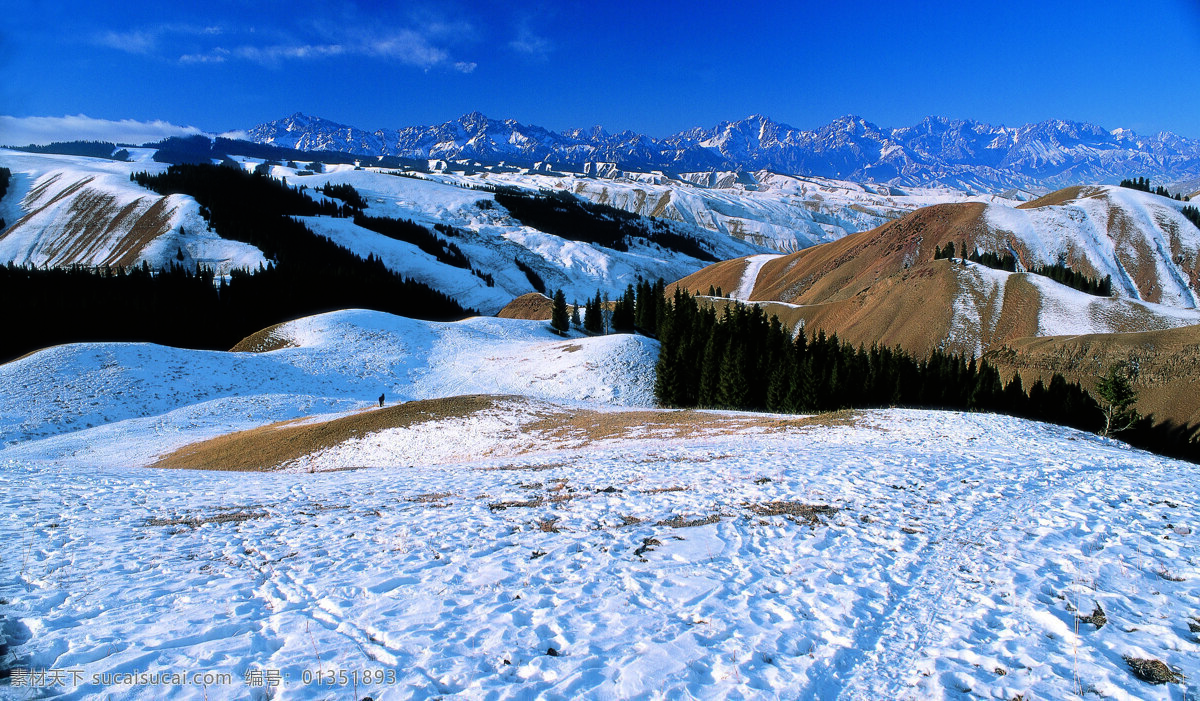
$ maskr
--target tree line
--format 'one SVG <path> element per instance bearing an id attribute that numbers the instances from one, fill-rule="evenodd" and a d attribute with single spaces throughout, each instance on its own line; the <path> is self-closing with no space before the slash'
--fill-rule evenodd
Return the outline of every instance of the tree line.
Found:
<path id="1" fill-rule="evenodd" d="M 1120 187 L 1142 191 L 1173 199 L 1177 201 L 1189 201 L 1189 198 L 1178 193 L 1172 194 L 1164 187 L 1160 185 L 1151 189 L 1152 182 L 1147 178 L 1141 177 L 1129 179 L 1123 179 L 1120 183 Z"/>
<path id="2" fill-rule="evenodd" d="M 470 315 L 455 301 L 423 284 L 394 273 L 372 256 L 351 267 L 327 269 L 319 273 L 292 266 L 266 266 L 254 271 L 234 270 L 228 278 L 216 278 L 211 268 L 186 269 L 176 264 L 154 271 L 146 264 L 130 268 L 77 266 L 41 269 L 10 264 L 0 268 L 0 294 L 6 299 L 22 300 L 7 312 L 7 333 L 0 337 L 0 363 L 39 349 L 63 343 L 109 341 L 148 342 L 198 349 L 227 350 L 249 334 L 278 323 L 338 309 L 365 308 L 426 320 L 455 320 Z"/>
<path id="3" fill-rule="evenodd" d="M 5 167 L 0 167 L 0 200 L 3 200 L 9 186 L 11 178 L 11 170 Z M 6 228 L 6 224 L 3 218 L 0 218 L 0 231 L 2 231 Z"/>
<path id="4" fill-rule="evenodd" d="M 566 191 L 546 191 L 534 194 L 512 187 L 497 187 L 494 193 L 495 201 L 507 209 L 510 214 L 524 225 L 565 239 L 589 243 L 623 252 L 628 251 L 631 239 L 641 239 L 700 260 L 716 262 L 717 258 L 692 237 L 673 231 L 666 221 L 655 219 L 647 219 L 618 208 L 585 201 Z"/>
<path id="5" fill-rule="evenodd" d="M 129 160 L 130 154 L 127 149 L 119 148 L 116 143 L 103 141 L 92 141 L 79 140 L 64 142 L 55 142 L 44 145 L 10 146 L 4 147 L 13 150 L 32 153 L 91 157 L 123 162 Z"/>
<path id="6" fill-rule="evenodd" d="M 156 272 L 145 265 L 135 269 L 110 268 L 95 270 L 79 266 L 63 270 L 38 270 L 9 265 L 5 270 L 3 293 L 23 303 L 11 305 L 12 330 L 0 344 L 0 357 L 7 359 L 49 345 L 68 342 L 110 340 L 149 341 L 196 348 L 228 348 L 243 337 L 266 326 L 295 318 L 343 308 L 364 308 L 429 320 L 451 320 L 475 314 L 444 294 L 394 272 L 372 255 L 363 257 L 315 233 L 291 217 L 318 214 L 342 206 L 331 202 L 317 203 L 298 190 L 265 176 L 213 165 L 177 165 L 158 175 L 135 173 L 131 179 L 161 194 L 185 194 L 196 198 L 205 217 L 221 237 L 253 245 L 275 262 L 254 271 L 233 271 L 227 280 L 216 280 L 210 269 L 185 270 L 174 264 Z"/>
<path id="7" fill-rule="evenodd" d="M 661 310 L 665 302 L 665 282 L 660 278 L 655 284 L 639 277 L 636 286 L 629 283 L 624 293 L 611 303 L 598 290 L 593 298 L 586 300 L 582 308 L 584 312 L 581 318 L 579 312 L 580 306 L 576 301 L 572 306 L 569 316 L 564 293 L 559 289 L 552 296 L 551 326 L 555 331 L 566 332 L 573 326 L 577 329 L 593 335 L 608 333 L 639 333 L 657 338 Z"/>
<path id="8" fill-rule="evenodd" d="M 853 408 L 901 407 L 1002 413 L 1105 434 L 1119 432 L 1122 439 L 1136 446 L 1195 461 L 1200 460 L 1199 426 L 1182 426 L 1137 415 L 1131 408 L 1135 398 L 1124 368 L 1110 368 L 1098 384 L 1098 398 L 1056 372 L 1047 384 L 1040 379 L 1027 388 L 1018 373 L 1005 381 L 994 366 L 982 359 L 936 350 L 923 360 L 898 348 L 854 346 L 833 335 L 786 330 L 776 316 L 768 317 L 759 306 L 730 302 L 718 307 L 677 288 L 671 298 L 666 297 L 662 279 L 653 285 L 641 280 L 614 304 L 612 318 L 632 303 L 633 329 L 661 340 L 655 371 L 655 396 L 662 406 L 804 413 Z M 620 330 L 617 323 L 587 327 L 599 300 L 589 300 L 584 330 L 594 333 Z M 564 331 L 565 301 L 560 291 L 554 297 L 553 324 Z"/>
<path id="9" fill-rule="evenodd" d="M 1088 294 L 1105 297 L 1111 296 L 1112 292 L 1111 276 L 1107 275 L 1103 278 L 1095 278 L 1071 269 L 1065 262 L 1061 261 L 1048 265 L 1033 265 L 1026 272 L 1050 278 L 1059 283 Z M 991 268 L 1017 273 L 1018 264 L 1017 259 L 1011 253 L 997 254 L 989 251 L 981 253 L 976 247 L 969 255 L 965 255 L 965 259 Z M 944 249 L 935 245 L 934 260 L 956 258 L 956 250 L 966 251 L 966 244 L 962 243 L 958 250 L 951 240 Z"/>

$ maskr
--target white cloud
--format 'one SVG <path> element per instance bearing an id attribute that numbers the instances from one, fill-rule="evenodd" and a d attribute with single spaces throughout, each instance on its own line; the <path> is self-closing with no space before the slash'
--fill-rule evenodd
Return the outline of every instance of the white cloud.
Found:
<path id="1" fill-rule="evenodd" d="M 45 144 L 58 141 L 90 140 L 140 144 L 174 136 L 186 136 L 204 133 L 200 129 L 190 126 L 180 126 L 159 120 L 148 122 L 129 120 L 116 121 L 91 118 L 81 114 L 76 116 L 54 117 L 25 117 L 21 118 L 0 115 L 0 144 L 18 146 L 33 144 Z"/>
<path id="2" fill-rule="evenodd" d="M 516 38 L 508 44 L 511 49 L 532 58 L 541 59 L 547 58 L 552 48 L 550 41 L 536 34 L 526 26 L 521 26 Z"/>
<path id="3" fill-rule="evenodd" d="M 378 38 L 315 44 L 311 43 L 277 44 L 265 46 L 244 45 L 230 49 L 219 47 L 206 52 L 180 55 L 179 62 L 187 64 L 222 63 L 231 59 L 239 59 L 273 67 L 288 60 L 313 60 L 341 56 L 363 56 L 398 61 L 405 64 L 425 69 L 450 64 L 455 69 L 469 74 L 477 65 L 469 62 L 452 62 L 447 52 L 431 44 L 420 34 L 405 29 Z"/>
<path id="4" fill-rule="evenodd" d="M 94 36 L 94 43 L 105 47 L 136 54 L 149 54 L 156 50 L 158 42 L 158 32 L 136 30 L 123 32 L 111 31 Z"/>
<path id="5" fill-rule="evenodd" d="M 454 64 L 455 70 L 467 74 L 471 73 L 477 68 L 477 63 L 473 62 L 467 62 L 459 61 Z"/>
<path id="6" fill-rule="evenodd" d="M 196 64 L 223 63 L 228 59 L 230 52 L 222 47 L 218 47 L 207 53 L 186 54 L 179 57 L 180 62 L 186 64 Z"/>
<path id="7" fill-rule="evenodd" d="M 424 36 L 411 30 L 400 30 L 383 37 L 365 42 L 360 46 L 362 53 L 375 57 L 393 59 L 411 65 L 423 68 L 430 68 L 448 60 L 448 55 L 445 51 L 430 44 Z"/>

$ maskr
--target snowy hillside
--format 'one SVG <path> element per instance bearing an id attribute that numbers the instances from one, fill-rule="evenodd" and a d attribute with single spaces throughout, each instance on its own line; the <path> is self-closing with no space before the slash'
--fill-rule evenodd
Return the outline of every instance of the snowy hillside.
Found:
<path id="1" fill-rule="evenodd" d="M 464 252 L 473 268 L 493 276 L 494 287 L 468 270 L 436 261 L 415 246 L 370 232 L 344 219 L 309 217 L 303 221 L 310 229 L 365 257 L 374 254 L 396 271 L 450 295 L 464 305 L 492 314 L 513 298 L 533 289 L 531 282 L 515 261 L 535 271 L 549 289 L 563 289 L 570 299 L 587 299 L 598 290 L 615 297 L 639 277 L 676 279 L 701 268 L 708 262 L 646 242 L 632 241 L 628 251 L 618 251 L 585 242 L 572 241 L 522 225 L 494 202 L 490 193 L 470 188 L 489 185 L 482 179 L 442 182 L 393 175 L 383 170 L 331 165 L 326 173 L 301 175 L 298 168 L 271 167 L 272 176 L 309 189 L 311 197 L 323 199 L 315 190 L 327 184 L 352 184 L 366 199 L 370 216 L 409 219 L 428 227 L 442 223 L 458 230 L 453 242 Z M 223 273 L 232 268 L 255 268 L 266 260 L 256 248 L 218 238 L 200 216 L 198 203 L 186 196 L 161 197 L 128 181 L 130 172 L 160 172 L 168 166 L 145 159 L 128 163 L 78 157 L 42 155 L 0 151 L 0 165 L 14 171 L 13 183 L 0 206 L 0 217 L 11 224 L 0 236 L 0 262 L 42 265 L 150 264 L 155 268 L 179 262 L 190 268 L 200 262 Z M 715 257 L 732 257 L 763 251 L 762 247 L 716 231 L 680 223 L 682 234 L 696 238 Z M 250 170 L 263 163 L 262 159 L 240 158 L 243 166 Z M 531 179 L 526 188 L 541 184 Z"/>
<path id="2" fill-rule="evenodd" d="M 964 191 L 945 188 L 916 188 L 902 189 L 817 178 L 786 176 L 764 171 L 751 174 L 719 173 L 685 173 L 673 178 L 662 175 L 617 171 L 605 178 L 585 177 L 571 174 L 543 175 L 533 172 L 514 174 L 502 173 L 472 176 L 450 173 L 434 177 L 466 185 L 495 182 L 549 190 L 565 190 L 590 201 L 642 215 L 668 219 L 699 230 L 742 240 L 777 251 L 794 251 L 876 227 L 923 206 L 946 202 L 976 201 L 1014 204 L 1014 200 L 988 195 L 972 195 Z"/>
<path id="3" fill-rule="evenodd" d="M 148 464 L 159 452 L 220 433 L 313 414 L 351 411 L 372 405 L 381 392 L 392 402 L 467 394 L 514 394 L 559 401 L 603 401 L 618 405 L 647 406 L 652 402 L 653 341 L 626 335 L 571 339 L 554 336 L 544 322 L 478 318 L 447 324 L 417 321 L 376 312 L 348 310 L 298 320 L 273 328 L 264 343 L 272 352 L 240 353 L 185 350 L 149 344 L 107 343 L 60 345 L 0 366 L 0 443 L 12 450 L 50 452 L 60 457 L 85 453 L 93 464 Z M 123 437 L 144 433 L 155 435 L 156 441 L 127 443 Z M 30 444 L 29 439 L 51 437 L 42 444 Z"/>
<path id="4" fill-rule="evenodd" d="M 1028 264 L 1048 265 L 1061 260 L 1098 277 L 1111 276 L 1117 295 L 1178 307 L 1196 308 L 1200 277 L 1200 231 L 1180 213 L 1184 204 L 1168 198 L 1127 188 L 1107 186 L 1071 189 L 1076 196 L 1058 204 L 1027 208 L 989 205 L 985 213 L 986 224 L 998 239 L 1009 238 L 1011 248 L 1020 247 Z"/>
<path id="5" fill-rule="evenodd" d="M 8 225 L 0 235 L 0 262 L 39 266 L 86 265 L 139 265 L 144 261 L 156 268 L 175 262 L 191 268 L 200 263 L 224 274 L 234 268 L 255 268 L 266 261 L 260 250 L 246 244 L 222 239 L 209 229 L 193 199 L 177 195 L 161 197 L 128 181 L 134 171 L 158 171 L 167 167 L 147 159 L 126 163 L 83 157 L 31 154 L 0 150 L 0 165 L 14 172 L 9 190 L 0 206 L 0 216 Z"/>
<path id="6" fill-rule="evenodd" d="M 1175 699 L 1198 677 L 1200 476 L 1196 466 L 1150 455 L 1088 434 L 999 416 L 892 410 L 810 418 L 646 409 L 654 342 L 628 337 L 559 339 L 537 322 L 477 319 L 457 324 L 423 324 L 366 312 L 340 312 L 287 324 L 253 341 L 276 350 L 258 354 L 192 353 L 136 344 L 98 344 L 50 349 L 0 368 L 6 446 L 0 450 L 0 569 L 10 667 L 79 670 L 81 682 L 52 689 L 75 698 L 218 698 L 267 697 L 255 675 L 276 676 L 275 698 L 558 697 L 1035 698 Z M 144 469 L 158 454 L 228 432 L 319 413 L 274 431 L 390 416 L 406 406 L 373 407 L 379 390 L 392 400 L 481 392 L 510 394 L 469 412 L 428 413 L 413 424 L 362 434 L 275 474 Z M 209 671 L 208 684 L 112 685 L 95 682 L 92 675 Z M 1153 685 L 1134 677 L 1128 660 L 1156 660 L 1183 682 Z"/>

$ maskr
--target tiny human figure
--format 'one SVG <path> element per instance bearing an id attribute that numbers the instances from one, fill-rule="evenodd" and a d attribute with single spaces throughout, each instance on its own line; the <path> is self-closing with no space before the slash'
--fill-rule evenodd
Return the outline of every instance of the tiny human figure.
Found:
<path id="1" fill-rule="evenodd" d="M 384 406 L 385 396 L 382 392 L 381 394 L 378 401 L 379 401 L 379 407 L 381 408 Z"/>

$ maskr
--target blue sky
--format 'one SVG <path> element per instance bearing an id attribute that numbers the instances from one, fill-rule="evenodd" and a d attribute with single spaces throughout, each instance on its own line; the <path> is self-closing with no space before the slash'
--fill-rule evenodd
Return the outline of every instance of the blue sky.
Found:
<path id="1" fill-rule="evenodd" d="M 298 111 L 369 129 L 439 123 L 473 111 L 556 129 L 601 125 L 610 131 L 632 129 L 656 136 L 760 113 L 796 127 L 815 128 L 843 114 L 858 114 L 881 126 L 905 126 L 931 114 L 1009 125 L 1058 118 L 1200 138 L 1200 1 L 1092 2 L 836 2 L 512 2 L 320 2 L 309 0 L 224 0 L 191 3 L 0 0 L 0 113 L 17 117 L 80 115 L 105 119 L 162 120 L 212 131 L 245 128 Z"/>

